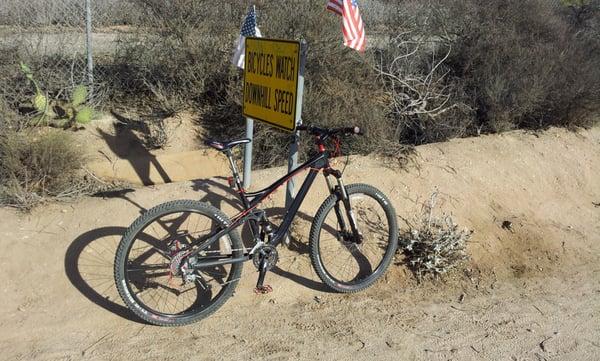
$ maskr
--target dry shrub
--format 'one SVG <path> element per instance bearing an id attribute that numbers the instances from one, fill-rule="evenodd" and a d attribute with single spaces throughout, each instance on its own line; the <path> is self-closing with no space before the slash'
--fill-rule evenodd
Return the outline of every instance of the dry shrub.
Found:
<path id="1" fill-rule="evenodd" d="M 17 65 L 19 61 L 18 55 L 18 49 L 16 45 L 12 44 L 8 44 L 0 47 L 0 107 L 2 107 L 2 111 L 0 114 L 3 117 L 19 108 L 21 103 L 28 101 L 28 95 L 32 95 L 24 76 L 22 76 Z"/>
<path id="2" fill-rule="evenodd" d="M 353 139 L 348 145 L 349 151 L 364 153 L 385 149 L 396 143 L 422 144 L 459 137 L 518 128 L 538 128 L 553 125 L 586 125 L 586 115 L 597 108 L 600 91 L 598 0 L 575 1 L 509 0 L 396 1 L 376 0 L 362 3 L 364 20 L 368 25 L 369 41 L 376 46 L 363 55 L 342 47 L 339 18 L 325 11 L 321 0 L 286 2 L 264 0 L 257 2 L 259 25 L 264 35 L 275 38 L 306 39 L 309 45 L 303 118 L 305 122 L 327 126 L 357 124 L 368 130 L 368 137 Z M 165 3 L 157 0 L 133 0 L 140 10 L 139 38 L 122 42 L 115 66 L 103 70 L 113 72 L 113 100 L 128 99 L 137 107 L 172 112 L 193 104 L 202 110 L 202 125 L 210 137 L 227 138 L 243 136 L 243 119 L 241 115 L 241 73 L 230 64 L 232 46 L 239 33 L 240 22 L 247 10 L 247 2 L 233 2 L 176 0 Z M 265 126 L 257 125 L 255 165 L 268 166 L 284 163 L 289 136 Z M 310 142 L 301 146 L 305 154 Z"/>
<path id="3" fill-rule="evenodd" d="M 419 144 L 443 141 L 451 138 L 467 136 L 473 127 L 474 113 L 470 101 L 464 90 L 461 80 L 453 76 L 447 64 L 447 60 L 453 50 L 447 40 L 418 33 L 414 30 L 405 32 L 390 40 L 387 48 L 379 52 L 378 70 L 391 107 L 391 117 L 395 123 L 391 130 L 397 141 L 412 144 Z"/>
<path id="4" fill-rule="evenodd" d="M 128 35 L 127 40 L 119 44 L 114 67 L 106 70 L 116 72 L 112 77 L 113 100 L 118 102 L 124 96 L 138 108 L 146 106 L 172 111 L 199 100 L 206 92 L 209 84 L 215 81 L 231 65 L 226 61 L 230 54 L 231 47 L 236 37 L 236 29 L 241 14 L 231 15 L 231 9 L 238 7 L 215 0 L 202 1 L 176 0 L 167 2 L 156 0 L 132 0 L 139 9 L 141 22 L 134 31 L 135 36 Z"/>
<path id="5" fill-rule="evenodd" d="M 597 60 L 600 56 L 600 44 L 594 27 L 599 17 L 593 5 L 586 6 L 584 23 L 573 9 L 569 13 L 560 3 L 538 0 L 496 0 L 485 2 L 474 0 L 433 1 L 425 3 L 411 0 L 403 3 L 394 28 L 390 29 L 394 35 L 380 51 L 378 67 L 386 91 L 389 96 L 396 134 L 401 142 L 420 144 L 489 132 L 498 132 L 518 128 L 543 128 L 551 125 L 566 126 L 588 125 L 600 103 L 600 70 Z"/>
<path id="6" fill-rule="evenodd" d="M 112 65 L 105 67 L 101 70 L 107 77 L 111 103 L 119 108 L 129 109 L 147 121 L 146 127 L 154 132 L 148 140 L 149 147 L 163 147 L 169 135 L 165 133 L 164 119 L 171 117 L 187 108 L 194 107 L 204 108 L 206 103 L 214 103 L 228 88 L 230 74 L 233 70 L 230 61 L 232 44 L 239 33 L 238 23 L 243 15 L 241 4 L 234 4 L 213 0 L 204 1 L 176 0 L 167 2 L 155 0 L 131 0 L 140 12 L 140 21 L 118 45 L 117 52 Z"/>
<path id="7" fill-rule="evenodd" d="M 464 1 L 449 2 L 446 21 L 452 23 L 456 38 L 450 64 L 456 76 L 462 79 L 466 90 L 474 99 L 480 127 L 483 131 L 496 132 L 517 128 L 541 128 L 553 125 L 567 126 L 574 125 L 585 125 L 585 113 L 598 105 L 600 90 L 600 68 L 597 63 L 600 56 L 600 43 L 598 39 L 585 36 L 586 30 L 571 25 L 567 18 L 561 15 L 560 8 L 546 0 L 495 0 L 484 2 L 474 0 Z"/>
<path id="8" fill-rule="evenodd" d="M 383 152 L 394 155 L 407 148 L 397 144 L 418 144 L 441 141 L 452 138 L 517 128 L 538 128 L 553 125 L 587 125 L 587 116 L 600 102 L 600 69 L 597 65 L 600 56 L 598 0 L 572 1 L 557 1 L 535 0 L 429 0 L 371 0 L 360 3 L 371 47 L 363 55 L 342 46 L 340 18 L 326 11 L 322 0 L 283 1 L 264 0 L 256 2 L 259 26 L 266 37 L 306 40 L 309 45 L 303 113 L 304 122 L 328 127 L 358 125 L 367 131 L 367 136 L 348 138 L 344 151 L 355 153 Z M 159 146 L 165 141 L 161 120 L 189 107 L 200 109 L 200 123 L 208 136 L 224 139 L 244 136 L 244 120 L 241 114 L 242 73 L 231 65 L 232 48 L 248 6 L 247 1 L 142 0 L 94 2 L 99 14 L 121 6 L 138 9 L 131 20 L 114 20 L 118 23 L 136 22 L 119 38 L 116 54 L 102 54 L 95 58 L 98 84 L 95 93 L 115 105 L 128 107 L 145 119 L 156 119 L 155 136 L 150 143 Z M 17 66 L 19 60 L 25 60 L 34 70 L 51 97 L 61 97 L 75 84 L 84 82 L 85 62 L 82 57 L 55 50 L 39 55 L 39 49 L 27 49 L 17 36 L 3 42 L 0 54 L 0 96 L 12 110 L 29 102 L 31 92 Z M 285 164 L 289 135 L 258 123 L 254 147 L 255 165 L 259 167 Z M 60 7 L 50 4 L 34 25 L 45 24 Z M 56 24 L 69 27 L 74 14 L 68 13 Z M 57 38 L 57 48 L 72 40 L 66 32 Z M 301 152 L 306 155 L 312 147 L 309 139 L 301 142 Z M 10 0 L 6 9 L 26 9 L 18 1 Z M 29 29 L 24 22 L 21 29 Z"/>
<path id="9" fill-rule="evenodd" d="M 19 127 L 20 123 L 18 115 L 14 111 L 7 103 L 5 100 L 0 97 L 0 135 L 6 132 Z"/>
<path id="10" fill-rule="evenodd" d="M 600 11 L 600 0 L 560 0 L 561 4 L 564 6 L 563 11 L 574 26 L 579 27 L 595 28 L 597 34 L 598 27 L 600 23 L 598 16 L 598 12 Z"/>
<path id="11" fill-rule="evenodd" d="M 71 134 L 63 131 L 37 132 L 18 132 L 11 130 L 4 130 L 0 135 L 0 204 L 9 205 L 25 209 L 29 209 L 47 197 L 65 197 L 81 190 L 79 173 L 83 165 L 82 151 L 76 144 Z"/>
<path id="12" fill-rule="evenodd" d="M 399 236 L 400 246 L 404 253 L 408 266 L 419 280 L 427 276 L 437 277 L 455 268 L 467 259 L 466 244 L 470 238 L 472 231 L 460 229 L 449 215 L 434 216 L 434 211 L 437 193 L 433 193 L 429 202 L 424 206 L 422 216 L 413 224 L 409 223 L 409 230 Z"/>

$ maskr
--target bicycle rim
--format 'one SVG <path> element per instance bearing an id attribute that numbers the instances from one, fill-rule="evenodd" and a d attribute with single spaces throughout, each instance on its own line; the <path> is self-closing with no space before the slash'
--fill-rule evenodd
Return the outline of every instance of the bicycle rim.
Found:
<path id="1" fill-rule="evenodd" d="M 151 317 L 156 319 L 183 318 L 196 315 L 216 303 L 229 284 L 235 281 L 234 265 L 215 266 L 194 271 L 195 281 L 185 280 L 177 259 L 182 258 L 193 249 L 191 245 L 200 237 L 215 233 L 220 225 L 218 221 L 200 212 L 191 210 L 168 213 L 158 216 L 149 222 L 138 232 L 134 235 L 126 254 L 123 281 L 133 305 L 151 313 Z M 229 236 L 225 236 L 206 250 L 205 257 L 225 257 L 242 251 L 236 249 Z"/>
<path id="2" fill-rule="evenodd" d="M 371 283 L 371 279 L 378 278 L 388 265 L 390 245 L 390 226 L 386 211 L 376 198 L 364 193 L 354 193 L 349 195 L 351 205 L 359 232 L 363 236 L 360 244 L 344 239 L 338 219 L 333 206 L 328 210 L 319 233 L 318 251 L 321 264 L 326 277 L 341 287 L 348 286 L 358 286 L 362 284 Z M 339 202 L 341 216 L 349 230 L 349 222 L 343 204 Z"/>

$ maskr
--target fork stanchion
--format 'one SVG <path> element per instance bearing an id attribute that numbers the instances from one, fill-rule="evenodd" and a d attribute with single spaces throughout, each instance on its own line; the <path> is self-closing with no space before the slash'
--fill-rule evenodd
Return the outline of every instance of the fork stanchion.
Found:
<path id="1" fill-rule="evenodd" d="M 288 173 L 289 173 L 298 167 L 298 146 L 299 132 L 295 131 L 292 136 L 293 137 L 292 141 L 290 145 L 290 152 L 288 160 Z M 292 177 L 287 184 L 285 207 L 287 210 L 293 201 L 295 196 L 294 192 L 295 184 L 295 177 Z"/>

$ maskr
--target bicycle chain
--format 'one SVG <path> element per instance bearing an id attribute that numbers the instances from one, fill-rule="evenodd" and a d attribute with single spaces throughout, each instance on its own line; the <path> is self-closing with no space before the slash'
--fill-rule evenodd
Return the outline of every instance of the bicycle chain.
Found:
<path id="1" fill-rule="evenodd" d="M 200 254 L 207 254 L 222 253 L 222 251 L 201 251 Z M 232 253 L 238 251 L 244 251 L 247 249 L 243 248 L 241 249 L 232 249 L 231 251 Z"/>

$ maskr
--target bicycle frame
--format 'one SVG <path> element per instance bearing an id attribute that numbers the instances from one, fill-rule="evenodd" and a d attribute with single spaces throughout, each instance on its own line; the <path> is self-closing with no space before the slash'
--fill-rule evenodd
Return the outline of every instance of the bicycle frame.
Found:
<path id="1" fill-rule="evenodd" d="M 258 217 L 252 211 L 263 201 L 276 190 L 302 171 L 309 169 L 309 172 L 293 201 L 287 210 L 280 225 L 270 240 L 266 244 L 276 247 L 282 242 L 296 214 L 303 202 L 318 173 L 323 169 L 330 191 L 334 193 L 334 188 L 329 181 L 327 175 L 334 175 L 339 179 L 339 172 L 332 170 L 329 165 L 329 154 L 326 150 L 313 157 L 292 171 L 265 188 L 255 192 L 246 192 L 242 187 L 238 172 L 230 152 L 226 152 L 241 201 L 244 206 L 244 210 L 234 217 L 228 226 L 202 242 L 189 256 L 194 256 L 210 246 L 223 236 L 245 223 L 249 222 L 254 239 L 260 241 L 257 235 L 259 230 Z M 222 256 L 213 261 L 199 261 L 195 264 L 195 268 L 201 268 L 243 262 L 251 259 L 255 247 L 242 257 L 234 258 L 226 258 Z"/>

